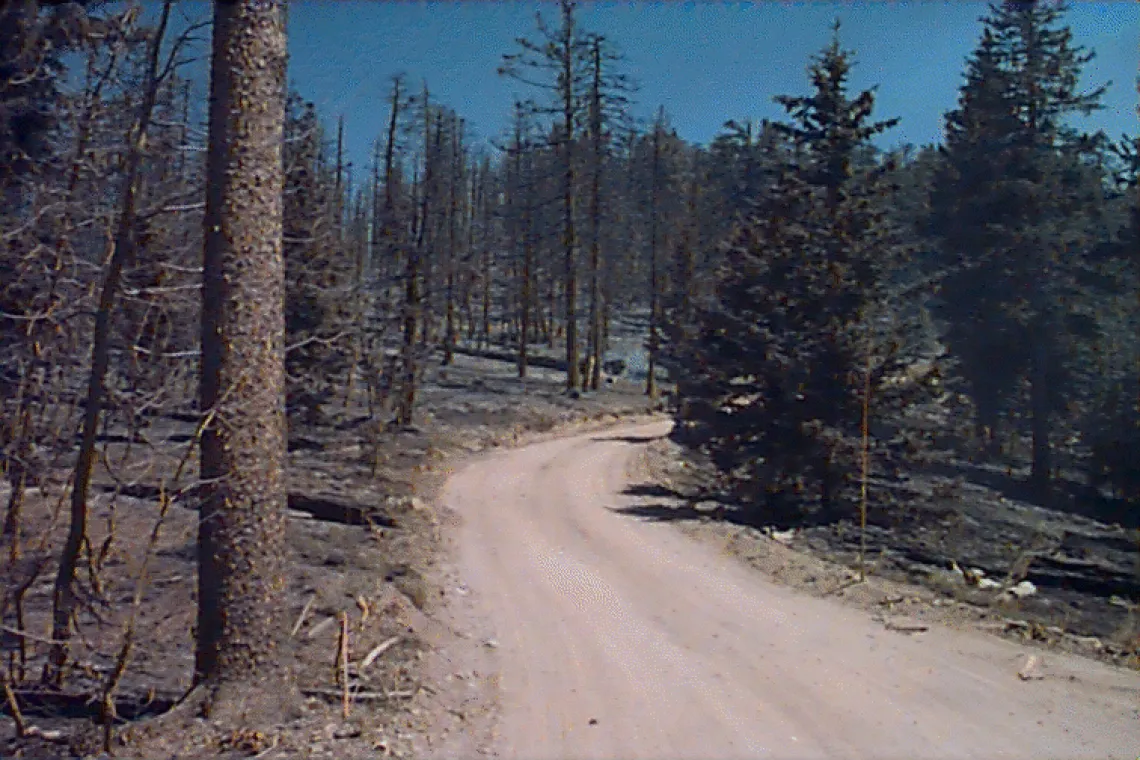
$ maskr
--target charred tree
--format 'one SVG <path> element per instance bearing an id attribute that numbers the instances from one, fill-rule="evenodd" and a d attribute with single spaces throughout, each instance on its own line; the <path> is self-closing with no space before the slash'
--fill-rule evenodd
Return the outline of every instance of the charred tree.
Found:
<path id="1" fill-rule="evenodd" d="M 198 612 L 195 682 L 208 690 L 208 704 L 217 712 L 238 708 L 235 686 L 262 681 L 261 694 L 273 700 L 282 694 L 283 672 L 276 661 L 284 625 L 278 597 L 284 585 L 286 483 L 283 475 L 286 456 L 282 149 L 287 51 L 283 1 L 243 0 L 215 4 L 204 248 L 200 409 L 202 413 Z"/>

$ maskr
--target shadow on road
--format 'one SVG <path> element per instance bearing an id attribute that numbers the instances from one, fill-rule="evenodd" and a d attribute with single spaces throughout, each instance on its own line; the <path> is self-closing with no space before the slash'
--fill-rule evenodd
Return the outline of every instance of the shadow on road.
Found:
<path id="1" fill-rule="evenodd" d="M 695 505 L 701 501 L 678 491 L 660 484 L 645 483 L 628 486 L 622 493 L 627 496 L 644 497 L 667 500 L 659 503 L 642 504 L 625 507 L 609 507 L 613 512 L 656 522 L 666 522 L 709 518 L 712 514 L 709 510 L 698 510 Z"/>
<path id="2" fill-rule="evenodd" d="M 660 503 L 655 503 L 628 507 L 609 507 L 610 511 L 620 514 L 631 516 L 654 522 L 669 522 L 687 520 L 697 520 L 710 517 L 710 512 L 699 510 L 688 504 L 679 505 Z"/>
<path id="3" fill-rule="evenodd" d="M 810 510 L 789 506 L 782 509 L 772 504 L 760 505 L 730 501 L 724 493 L 703 492 L 687 494 L 659 484 L 636 484 L 623 490 L 623 495 L 664 500 L 662 502 L 610 508 L 614 512 L 657 522 L 710 519 L 750 528 L 772 527 L 780 530 L 833 525 L 848 516 L 840 510 Z M 711 508 L 698 509 L 696 505 L 707 502 Z"/>
<path id="4" fill-rule="evenodd" d="M 660 484 L 650 483 L 643 483 L 629 486 L 621 492 L 625 495 L 634 496 L 674 499 L 687 502 L 693 502 L 698 500 L 693 499 L 689 496 L 678 491 Z"/>
<path id="5" fill-rule="evenodd" d="M 632 444 L 645 444 L 666 438 L 667 434 L 649 436 L 645 435 L 604 436 L 595 437 L 590 440 L 596 442 L 609 442 L 614 441 Z"/>

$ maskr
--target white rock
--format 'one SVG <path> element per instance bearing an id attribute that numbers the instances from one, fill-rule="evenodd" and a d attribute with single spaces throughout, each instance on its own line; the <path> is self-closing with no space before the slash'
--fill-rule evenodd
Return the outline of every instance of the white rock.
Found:
<path id="1" fill-rule="evenodd" d="M 1006 593 L 1018 599 L 1025 598 L 1036 594 L 1037 589 L 1034 583 L 1024 580 L 1006 590 Z"/>
<path id="2" fill-rule="evenodd" d="M 1018 673 L 1018 677 L 1023 681 L 1034 680 L 1041 680 L 1045 676 L 1039 671 L 1043 663 L 1037 655 L 1031 653 L 1027 658 L 1024 664 Z"/>
<path id="3" fill-rule="evenodd" d="M 795 538 L 796 533 L 795 529 L 791 529 L 784 531 L 779 531 L 774 528 L 770 528 L 766 531 L 770 538 L 781 543 L 788 544 Z"/>

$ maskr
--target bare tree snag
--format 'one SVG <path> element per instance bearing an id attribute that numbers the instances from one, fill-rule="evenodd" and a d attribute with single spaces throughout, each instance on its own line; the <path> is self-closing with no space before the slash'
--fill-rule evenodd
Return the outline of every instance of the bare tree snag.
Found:
<path id="1" fill-rule="evenodd" d="M 397 425 L 404 426 L 412 424 L 418 375 L 418 355 L 423 295 L 420 288 L 421 266 L 427 244 L 427 230 L 432 197 L 434 151 L 432 147 L 432 122 L 428 87 L 424 86 L 422 105 L 424 117 L 423 131 L 424 149 L 424 174 L 422 179 L 414 242 L 407 254 L 404 277 L 405 285 L 402 360 L 403 385 L 396 420 Z"/>
<path id="2" fill-rule="evenodd" d="M 462 145 L 463 120 L 452 119 L 450 141 L 450 170 L 448 174 L 447 242 L 447 256 L 445 276 L 445 317 L 443 366 L 451 365 L 453 361 L 458 332 L 456 312 L 456 288 L 458 248 L 459 196 L 460 185 L 463 178 L 464 155 Z"/>
<path id="3" fill-rule="evenodd" d="M 563 189 L 563 237 L 566 337 L 567 389 L 572 390 L 578 389 L 581 385 L 578 361 L 577 307 L 577 242 L 575 225 L 576 211 L 576 175 L 574 158 L 576 98 L 574 45 L 575 41 L 574 4 L 563 0 L 561 5 L 563 24 L 560 33 L 561 38 L 560 59 L 561 73 L 560 78 L 563 113 L 562 131 Z"/>
<path id="4" fill-rule="evenodd" d="M 602 74 L 602 39 L 595 36 L 590 41 L 591 84 L 589 106 L 589 128 L 591 148 L 590 189 L 590 203 L 589 308 L 589 333 L 588 337 L 589 369 L 587 384 L 590 389 L 597 390 L 600 384 L 603 351 L 602 347 L 599 278 L 601 262 L 601 178 L 603 153 Z"/>
<path id="5" fill-rule="evenodd" d="M 379 226 L 387 265 L 391 267 L 391 271 L 397 271 L 400 265 L 400 249 L 395 240 L 395 197 L 394 174 L 397 133 L 403 100 L 402 86 L 403 78 L 397 75 L 393 79 L 389 122 L 384 149 L 384 188 L 382 222 Z M 395 305 L 396 298 L 389 299 Z M 398 279 L 393 277 L 394 283 Z"/>
<path id="6" fill-rule="evenodd" d="M 560 147 L 561 201 L 561 239 L 563 263 L 563 301 L 565 324 L 567 389 L 573 391 L 582 387 L 578 357 L 577 304 L 578 276 L 578 242 L 576 230 L 576 169 L 574 151 L 578 137 L 577 118 L 582 70 L 583 43 L 578 32 L 574 13 L 577 6 L 576 0 L 559 0 L 561 23 L 557 30 L 549 30 L 539 16 L 539 29 L 544 38 L 542 44 L 519 38 L 522 52 L 504 56 L 504 64 L 498 71 L 525 84 L 539 87 L 551 93 L 553 105 L 543 109 L 531 102 L 527 107 L 531 112 L 556 114 L 559 120 L 549 143 Z M 528 71 L 535 69 L 543 70 L 553 79 L 553 83 L 541 83 L 531 78 Z M 550 338 L 553 342 L 554 286 L 551 282 Z"/>
<path id="7" fill-rule="evenodd" d="M 480 248 L 481 256 L 481 277 L 480 275 L 482 313 L 481 318 L 480 343 L 484 348 L 489 347 L 491 340 L 492 282 L 495 259 L 491 232 L 492 228 L 492 198 L 495 193 L 492 170 L 489 157 L 485 157 L 480 168 L 478 184 L 472 187 L 478 189 L 472 204 L 472 223 L 478 210 L 481 232 Z"/>
<path id="8" fill-rule="evenodd" d="M 528 368 L 528 347 L 532 331 L 534 265 L 533 222 L 528 181 L 532 173 L 528 171 L 530 146 L 527 137 L 528 129 L 526 111 L 521 103 L 515 102 L 512 142 L 508 150 L 509 158 L 508 166 L 507 201 L 510 215 L 512 236 L 511 242 L 512 250 L 522 249 L 522 263 L 519 275 L 519 324 L 517 369 L 519 378 L 526 378 Z"/>
<path id="9" fill-rule="evenodd" d="M 137 243 L 136 232 L 137 202 L 140 180 L 140 167 L 162 77 L 160 68 L 162 44 L 172 7 L 172 0 L 166 1 L 149 45 L 145 89 L 137 117 L 131 127 L 125 164 L 124 189 L 116 232 L 109 242 L 111 250 L 108 267 L 103 280 L 92 340 L 91 366 L 85 402 L 81 443 L 75 466 L 70 502 L 70 518 L 68 535 L 62 552 L 53 591 L 52 645 L 43 675 L 44 681 L 58 686 L 62 680 L 76 606 L 75 583 L 80 556 L 87 539 L 88 492 L 96 457 L 96 441 L 106 389 L 106 377 L 110 364 L 111 322 L 124 268 L 133 258 Z"/>
<path id="10" fill-rule="evenodd" d="M 659 228 L 659 208 L 661 200 L 661 143 L 665 127 L 665 116 L 663 107 L 659 109 L 652 137 L 650 214 L 650 233 L 649 321 L 647 347 L 648 352 L 646 394 L 652 399 L 657 397 L 656 376 L 656 367 L 659 349 L 659 299 L 659 278 L 658 265 L 660 241 Z"/>

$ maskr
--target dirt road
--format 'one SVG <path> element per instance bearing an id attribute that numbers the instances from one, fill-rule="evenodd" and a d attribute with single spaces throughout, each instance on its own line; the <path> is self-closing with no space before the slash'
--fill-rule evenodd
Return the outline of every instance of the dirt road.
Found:
<path id="1" fill-rule="evenodd" d="M 493 655 L 499 672 L 500 706 L 493 751 L 498 757 L 522 760 L 590 758 L 928 758 L 1128 758 L 1140 755 L 1140 676 L 1079 658 L 1044 653 L 1040 677 L 1025 681 L 1017 676 L 1029 650 L 996 638 L 939 628 L 915 635 L 888 629 L 861 611 L 778 587 L 713 547 L 690 541 L 669 525 L 650 522 L 616 511 L 639 500 L 623 494 L 645 439 L 667 433 L 664 422 L 546 442 L 481 460 L 453 476 L 442 501 L 462 516 L 458 563 L 470 602 L 494 627 Z"/>

